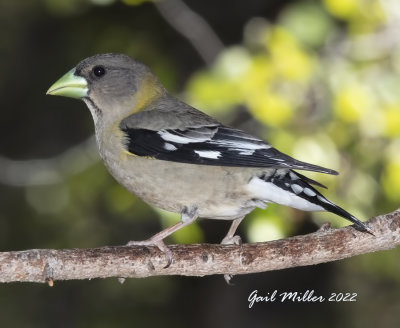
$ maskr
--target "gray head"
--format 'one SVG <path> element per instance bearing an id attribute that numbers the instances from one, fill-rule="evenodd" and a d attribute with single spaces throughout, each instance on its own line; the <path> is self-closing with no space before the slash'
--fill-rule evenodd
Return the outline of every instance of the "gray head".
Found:
<path id="1" fill-rule="evenodd" d="M 64 96 L 83 99 L 91 111 L 96 123 L 99 119 L 116 120 L 130 113 L 136 112 L 135 106 L 148 102 L 145 98 L 151 98 L 154 93 L 158 93 L 163 89 L 148 67 L 126 55 L 120 54 L 107 53 L 97 55 L 84 59 L 74 68 L 67 73 L 50 87 L 47 94 Z"/>

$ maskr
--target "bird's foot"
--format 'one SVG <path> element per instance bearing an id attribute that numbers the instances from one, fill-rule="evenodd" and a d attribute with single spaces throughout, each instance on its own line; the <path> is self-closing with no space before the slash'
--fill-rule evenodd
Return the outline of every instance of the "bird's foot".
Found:
<path id="1" fill-rule="evenodd" d="M 186 207 L 184 207 L 181 214 L 181 220 L 177 223 L 172 226 L 165 229 L 156 234 L 149 239 L 142 241 L 131 241 L 126 244 L 129 246 L 133 245 L 150 246 L 156 246 L 165 254 L 167 259 L 167 265 L 163 268 L 167 268 L 171 265 L 173 258 L 172 253 L 163 240 L 170 235 L 176 231 L 191 223 L 196 220 L 198 213 L 197 207 L 193 207 L 189 209 Z"/>
<path id="2" fill-rule="evenodd" d="M 323 223 L 319 228 L 318 231 L 327 231 L 331 230 L 331 223 L 327 222 Z"/>
<path id="3" fill-rule="evenodd" d="M 241 237 L 238 235 L 234 235 L 236 236 L 226 236 L 221 242 L 222 245 L 241 245 L 242 243 Z M 231 274 L 224 274 L 224 279 L 228 285 L 233 285 L 231 282 L 231 281 L 234 276 Z"/>
<path id="4" fill-rule="evenodd" d="M 241 237 L 238 235 L 234 235 L 236 236 L 226 236 L 221 242 L 222 245 L 241 245 L 242 243 Z"/>
<path id="5" fill-rule="evenodd" d="M 125 245 L 130 246 L 155 246 L 166 255 L 167 261 L 167 265 L 163 268 L 168 268 L 172 263 L 173 258 L 172 253 L 168 246 L 166 245 L 162 239 L 160 240 L 159 240 L 151 238 L 146 240 L 140 241 L 130 241 Z"/>

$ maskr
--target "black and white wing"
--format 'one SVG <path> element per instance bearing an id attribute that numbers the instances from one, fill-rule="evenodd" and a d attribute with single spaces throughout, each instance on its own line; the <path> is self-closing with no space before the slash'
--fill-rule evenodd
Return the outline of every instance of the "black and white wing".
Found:
<path id="1" fill-rule="evenodd" d="M 156 131 L 148 129 L 120 126 L 121 130 L 126 134 L 126 148 L 128 152 L 138 156 L 149 157 L 162 160 L 203 165 L 210 165 L 240 167 L 265 167 L 282 168 L 315 171 L 330 174 L 337 174 L 335 170 L 328 169 L 315 165 L 302 162 L 280 152 L 267 143 L 255 137 L 238 130 L 221 125 L 207 125 L 209 126 L 193 127 L 185 129 L 165 129 Z"/>

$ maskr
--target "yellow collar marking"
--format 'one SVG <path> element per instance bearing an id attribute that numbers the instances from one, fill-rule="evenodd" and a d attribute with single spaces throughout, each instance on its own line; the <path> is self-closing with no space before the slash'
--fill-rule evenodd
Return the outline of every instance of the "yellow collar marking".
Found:
<path id="1" fill-rule="evenodd" d="M 152 102 L 161 96 L 163 92 L 163 90 L 159 82 L 156 77 L 151 74 L 146 75 L 141 82 L 137 91 L 133 97 L 135 104 L 130 115 L 136 113 L 140 111 L 146 107 Z"/>

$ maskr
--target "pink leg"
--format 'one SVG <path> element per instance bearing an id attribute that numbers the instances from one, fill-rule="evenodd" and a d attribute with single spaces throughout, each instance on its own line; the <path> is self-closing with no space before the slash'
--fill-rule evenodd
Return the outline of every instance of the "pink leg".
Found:
<path id="1" fill-rule="evenodd" d="M 226 244 L 233 244 L 240 245 L 241 243 L 241 239 L 239 235 L 236 235 L 235 237 L 235 233 L 239 225 L 244 218 L 245 217 L 241 217 L 234 220 L 233 221 L 230 227 L 228 232 L 221 242 L 221 244 L 225 245 Z"/>
<path id="2" fill-rule="evenodd" d="M 221 244 L 225 245 L 230 244 L 240 245 L 241 243 L 241 239 L 239 235 L 234 236 L 239 225 L 244 218 L 244 216 L 233 220 L 228 232 L 221 242 Z M 232 275 L 228 274 L 224 274 L 224 278 L 226 282 L 230 285 L 230 281 L 233 277 Z"/>
<path id="3" fill-rule="evenodd" d="M 172 254 L 170 250 L 164 242 L 163 240 L 167 237 L 173 233 L 186 226 L 190 224 L 196 220 L 198 216 L 197 212 L 197 208 L 190 209 L 190 211 L 185 207 L 181 214 L 181 220 L 177 223 L 172 226 L 165 229 L 146 240 L 140 241 L 128 241 L 127 246 L 137 245 L 152 246 L 156 246 L 163 252 L 164 252 L 167 258 L 167 265 L 164 267 L 166 268 L 170 266 L 172 262 Z"/>

